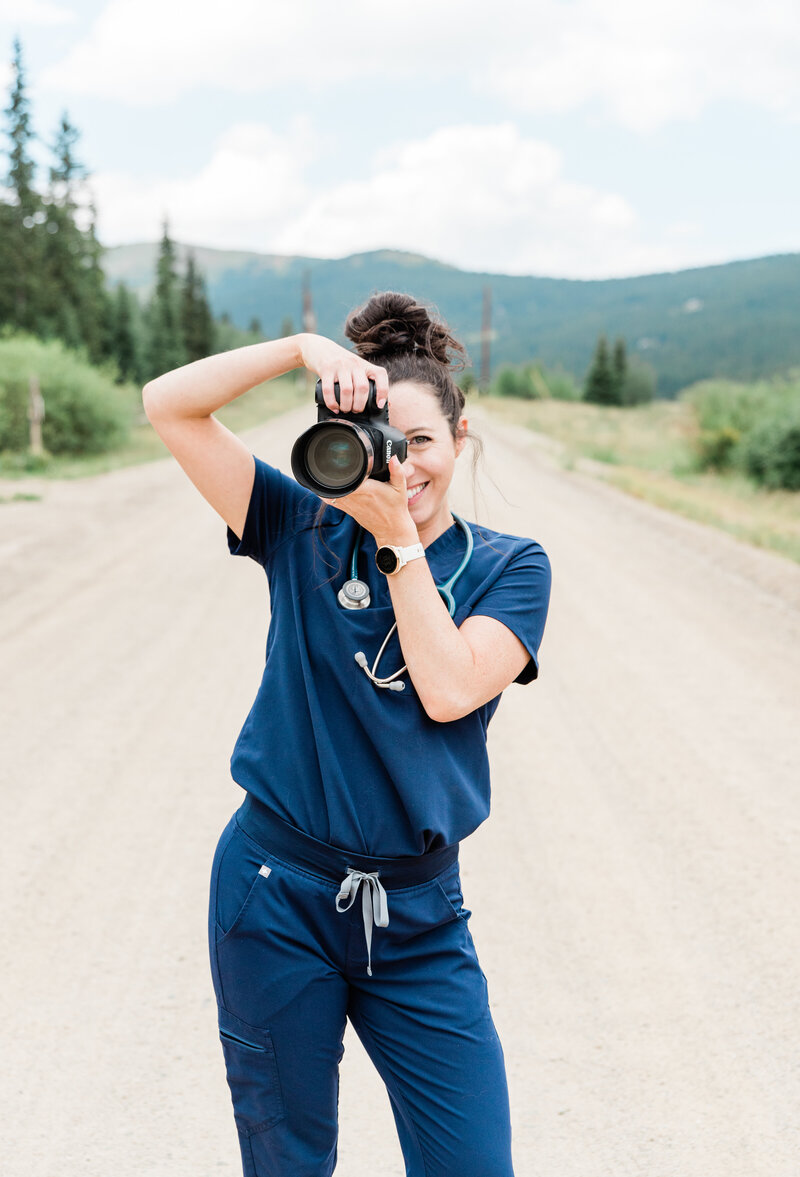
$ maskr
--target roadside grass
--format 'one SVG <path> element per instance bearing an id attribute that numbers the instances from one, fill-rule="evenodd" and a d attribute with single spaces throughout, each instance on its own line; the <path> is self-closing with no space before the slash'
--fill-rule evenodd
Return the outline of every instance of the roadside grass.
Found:
<path id="1" fill-rule="evenodd" d="M 26 454 L 0 452 L 0 477 L 7 479 L 41 478 L 72 479 L 106 472 L 118 468 L 162 458 L 169 452 L 141 411 L 125 445 L 102 454 L 83 457 L 48 455 L 42 463 Z M 306 391 L 305 380 L 281 377 L 257 386 L 216 412 L 215 417 L 238 434 L 314 398 Z"/>
<path id="2" fill-rule="evenodd" d="M 698 429 L 690 406 L 684 402 L 661 400 L 627 409 L 548 399 L 535 401 L 481 396 L 479 404 L 501 421 L 522 426 L 556 441 L 560 447 L 559 462 L 567 469 L 578 467 L 628 493 L 696 521 L 716 526 L 747 542 L 777 552 L 800 564 L 800 492 L 765 490 L 741 472 L 700 471 L 691 445 Z M 162 458 L 169 452 L 142 413 L 126 444 L 115 451 L 83 458 L 50 456 L 41 464 L 23 454 L 0 453 L 0 478 L 12 480 L 34 477 L 73 479 Z M 309 401 L 305 380 L 288 377 L 274 379 L 250 390 L 214 414 L 237 434 Z M 0 497 L 0 503 L 41 496 L 20 492 Z"/>
<path id="3" fill-rule="evenodd" d="M 699 470 L 692 444 L 698 432 L 691 406 L 681 401 L 657 400 L 648 404 L 624 408 L 554 400 L 529 401 L 510 398 L 481 397 L 479 404 L 505 423 L 521 425 L 560 443 L 560 461 L 564 468 L 576 468 L 602 479 L 628 493 L 696 521 L 715 526 L 751 544 L 774 551 L 800 563 L 800 492 L 765 489 L 740 471 L 719 472 Z"/>

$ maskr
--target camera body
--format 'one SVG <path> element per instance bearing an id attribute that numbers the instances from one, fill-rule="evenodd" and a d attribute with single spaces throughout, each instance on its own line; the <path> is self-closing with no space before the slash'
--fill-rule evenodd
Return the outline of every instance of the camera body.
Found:
<path id="1" fill-rule="evenodd" d="M 334 412 L 324 403 L 321 380 L 316 383 L 315 400 L 318 407 L 318 423 L 300 435 L 293 447 L 291 455 L 292 472 L 299 483 L 324 498 L 341 497 L 353 492 L 368 476 L 380 481 L 389 481 L 389 461 L 394 454 L 402 463 L 407 457 L 407 442 L 403 433 L 389 425 L 388 403 L 380 410 L 377 406 L 377 392 L 374 380 L 370 379 L 367 404 L 362 412 Z M 334 382 L 334 392 L 338 404 L 340 392 L 339 383 Z"/>

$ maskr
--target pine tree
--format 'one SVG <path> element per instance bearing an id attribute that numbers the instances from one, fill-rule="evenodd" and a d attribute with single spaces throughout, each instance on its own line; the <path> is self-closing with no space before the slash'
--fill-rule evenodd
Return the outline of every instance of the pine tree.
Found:
<path id="1" fill-rule="evenodd" d="M 80 137 L 80 133 L 70 122 L 68 113 L 63 111 L 53 146 L 53 151 L 56 161 L 49 171 L 51 194 L 57 204 L 74 214 L 77 207 L 77 186 L 88 177 L 87 169 L 76 157 L 74 150 Z"/>
<path id="2" fill-rule="evenodd" d="M 187 267 L 182 289 L 181 302 L 181 322 L 187 362 L 206 357 L 214 352 L 214 324 L 207 297 L 205 283 L 202 273 L 197 269 L 194 254 L 190 252 L 187 258 Z"/>
<path id="3" fill-rule="evenodd" d="M 42 313 L 39 324 L 39 331 L 45 335 L 55 335 L 73 348 L 85 343 L 84 332 L 85 313 L 81 288 L 84 276 L 83 258 L 85 253 L 83 236 L 76 222 L 78 186 L 86 175 L 85 167 L 76 160 L 74 149 L 80 134 L 70 123 L 66 111 L 62 116 L 52 149 L 56 160 L 49 170 L 49 186 L 44 200 L 47 216 L 43 263 Z"/>
<path id="4" fill-rule="evenodd" d="M 85 241 L 83 295 L 82 305 L 85 309 L 84 336 L 91 360 L 97 363 L 113 356 L 113 318 L 112 301 L 106 285 L 105 275 L 102 266 L 102 258 L 105 251 L 97 236 L 96 229 L 97 210 L 92 200 L 89 207 L 90 221 L 84 236 Z"/>
<path id="5" fill-rule="evenodd" d="M 103 248 L 96 235 L 96 210 L 93 200 L 87 197 L 85 187 L 89 172 L 76 156 L 75 150 L 80 134 L 63 112 L 52 148 L 55 159 L 49 170 L 49 187 L 45 202 L 47 209 L 47 236 L 44 260 L 45 285 L 42 330 L 44 334 L 55 334 L 72 347 L 85 346 L 91 360 L 97 364 L 112 355 L 111 299 L 107 290 L 102 265 Z M 88 224 L 83 228 L 79 222 L 88 218 Z"/>
<path id="6" fill-rule="evenodd" d="M 120 382 L 129 381 L 144 383 L 139 344 L 136 329 L 136 305 L 133 297 L 124 282 L 120 282 L 117 286 L 113 302 L 111 338 L 111 349 L 119 371 Z"/>
<path id="7" fill-rule="evenodd" d="M 30 143 L 34 136 L 30 123 L 29 100 L 27 96 L 20 40 L 16 38 L 13 44 L 14 56 L 12 63 L 13 82 L 9 105 L 5 112 L 10 118 L 9 137 L 11 141 L 9 179 L 17 201 L 25 212 L 34 212 L 36 207 L 34 186 L 35 165 L 29 154 Z"/>
<path id="8" fill-rule="evenodd" d="M 15 270 L 17 263 L 17 220 L 14 209 L 11 204 L 0 198 L 0 325 L 14 322 L 16 301 L 16 283 Z"/>
<path id="9" fill-rule="evenodd" d="M 0 320 L 10 322 L 16 327 L 34 332 L 38 329 L 41 306 L 41 280 L 44 237 L 43 225 L 47 218 L 41 198 L 34 188 L 35 165 L 29 152 L 33 136 L 20 41 L 17 37 L 13 43 L 12 82 L 9 103 L 4 112 L 8 120 L 7 136 L 10 141 L 9 166 L 6 183 L 11 195 L 2 217 L 3 243 L 0 265 L 4 276 L 0 290 Z"/>
<path id="10" fill-rule="evenodd" d="M 620 336 L 615 342 L 612 361 L 612 380 L 614 396 L 614 403 L 621 405 L 625 403 L 625 393 L 628 370 L 628 365 L 625 342 Z"/>
<path id="11" fill-rule="evenodd" d="M 584 391 L 584 400 L 600 404 L 614 404 L 613 376 L 609 360 L 607 341 L 605 335 L 601 334 L 597 343 L 592 364 L 587 375 Z"/>
<path id="12" fill-rule="evenodd" d="M 181 327 L 180 296 L 176 267 L 176 256 L 175 247 L 169 235 L 168 224 L 165 219 L 160 245 L 156 271 L 156 286 L 148 308 L 149 347 L 147 360 L 148 378 L 153 378 L 182 365 L 186 361 Z"/>

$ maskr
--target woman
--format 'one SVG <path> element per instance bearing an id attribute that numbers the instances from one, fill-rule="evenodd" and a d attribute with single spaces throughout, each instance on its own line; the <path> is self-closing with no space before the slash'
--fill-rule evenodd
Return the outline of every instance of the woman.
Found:
<path id="1" fill-rule="evenodd" d="M 450 355 L 464 349 L 409 296 L 384 292 L 349 317 L 345 330 L 356 351 L 307 333 L 198 360 L 149 383 L 143 392 L 147 416 L 193 482 L 226 522 L 229 551 L 261 563 L 269 581 L 271 616 L 263 681 L 234 748 L 231 772 L 247 794 L 220 837 L 213 863 L 209 912 L 209 943 L 221 1038 L 246 1177 L 325 1177 L 337 1161 L 339 1060 L 348 1016 L 387 1086 L 409 1177 L 512 1177 L 511 1130 L 503 1052 L 490 1014 L 486 979 L 476 956 L 460 885 L 457 845 L 489 815 L 486 727 L 506 686 L 538 677 L 538 652 L 549 602 L 550 564 L 540 544 L 453 519 L 447 498 L 456 460 L 468 438 L 463 395 L 451 376 Z M 352 494 L 324 501 L 254 455 L 210 414 L 254 385 L 301 366 L 318 375 L 330 410 L 363 411 L 372 379 L 379 401 L 409 442 L 406 461 L 390 460 L 390 481 L 367 478 Z M 356 578 L 368 587 L 368 607 L 343 607 L 343 583 Z M 378 546 L 389 550 L 381 572 L 374 560 Z"/>

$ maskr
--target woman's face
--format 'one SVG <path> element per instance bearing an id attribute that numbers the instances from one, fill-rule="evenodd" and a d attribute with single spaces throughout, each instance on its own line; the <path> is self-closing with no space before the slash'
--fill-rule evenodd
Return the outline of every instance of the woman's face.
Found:
<path id="1" fill-rule="evenodd" d="M 459 437 L 454 439 L 448 421 L 441 410 L 438 398 L 427 386 L 409 381 L 390 385 L 388 403 L 390 424 L 405 434 L 408 445 L 407 458 L 403 465 L 409 492 L 409 511 L 422 538 L 429 534 L 434 538 L 451 524 L 447 495 L 454 471 L 455 461 L 466 443 L 467 417 L 461 417 L 459 424 Z"/>

